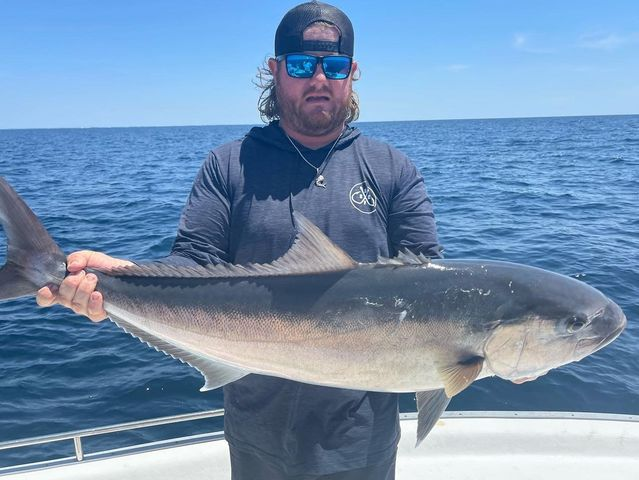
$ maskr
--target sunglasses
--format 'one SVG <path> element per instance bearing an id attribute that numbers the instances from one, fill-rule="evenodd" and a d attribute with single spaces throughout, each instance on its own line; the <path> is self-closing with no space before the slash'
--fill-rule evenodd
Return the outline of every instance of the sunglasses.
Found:
<path id="1" fill-rule="evenodd" d="M 334 80 L 340 80 L 345 79 L 349 76 L 352 65 L 352 57 L 342 55 L 320 56 L 305 54 L 287 54 L 276 57 L 277 62 L 285 60 L 288 76 L 295 78 L 311 78 L 315 73 L 318 63 L 321 61 L 323 72 L 327 79 Z"/>

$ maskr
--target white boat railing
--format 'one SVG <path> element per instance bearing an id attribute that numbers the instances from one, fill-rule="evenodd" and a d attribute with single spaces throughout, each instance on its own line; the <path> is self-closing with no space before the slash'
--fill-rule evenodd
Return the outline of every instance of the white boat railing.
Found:
<path id="1" fill-rule="evenodd" d="M 158 426 L 221 417 L 224 413 L 223 409 L 218 409 L 200 412 L 156 418 L 68 432 L 0 442 L 0 451 L 69 440 L 73 440 L 76 456 L 55 459 L 41 462 L 0 467 L 0 476 L 27 470 L 47 468 L 53 466 L 81 462 L 86 459 L 96 459 L 124 455 L 152 449 L 209 441 L 223 438 L 223 431 L 218 431 L 159 441 L 142 443 L 111 450 L 106 450 L 85 454 L 83 447 L 83 440 L 91 437 Z M 585 420 L 589 421 L 598 420 L 610 422 L 639 422 L 639 416 L 632 415 L 572 412 L 506 411 L 452 411 L 443 413 L 442 419 L 453 418 L 478 418 L 511 419 L 515 418 L 526 419 Z M 400 414 L 401 420 L 415 420 L 418 415 L 414 412 Z"/>
<path id="2" fill-rule="evenodd" d="M 57 434 L 46 435 L 22 439 L 0 442 L 0 451 L 5 450 L 53 443 L 68 440 L 73 440 L 75 452 L 75 461 L 82 462 L 85 457 L 82 440 L 87 438 L 96 436 L 171 424 L 205 419 L 224 416 L 224 409 L 215 409 L 206 411 L 149 419 L 118 424 L 101 427 L 91 428 Z M 13 470 L 18 466 L 0 467 L 0 475 L 9 470 Z M 128 448 L 134 448 L 142 446 L 146 444 L 139 444 Z M 216 432 L 212 435 L 221 435 L 223 432 Z M 60 459 L 68 461 L 70 459 Z"/>

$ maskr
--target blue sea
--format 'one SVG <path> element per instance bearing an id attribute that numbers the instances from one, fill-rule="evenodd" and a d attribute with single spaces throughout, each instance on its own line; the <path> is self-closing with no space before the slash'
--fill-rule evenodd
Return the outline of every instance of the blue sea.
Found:
<path id="1" fill-rule="evenodd" d="M 405 152 L 420 168 L 435 206 L 440 235 L 447 258 L 474 258 L 506 260 L 537 266 L 579 278 L 604 292 L 621 306 L 629 320 L 627 330 L 611 345 L 580 362 L 556 370 L 531 383 L 517 385 L 498 379 L 482 379 L 453 399 L 448 410 L 509 410 L 597 412 L 639 414 L 639 147 L 639 116 L 584 117 L 364 123 L 357 125 L 364 133 L 388 142 Z M 191 127 L 23 130 L 0 130 L 0 172 L 28 202 L 64 250 L 93 249 L 136 260 L 156 259 L 169 253 L 178 219 L 193 179 L 208 150 L 224 142 L 242 137 L 248 126 L 203 126 Z M 15 439 L 222 407 L 220 391 L 201 393 L 202 377 L 194 370 L 143 345 L 107 321 L 96 325 L 61 308 L 39 309 L 32 298 L 0 303 L 0 442 Z M 217 420 L 207 424 L 178 426 L 86 441 L 86 451 L 109 448 L 136 441 L 190 434 L 221 426 Z M 0 451 L 0 466 L 72 454 L 71 442 L 36 448 Z M 414 410 L 414 400 L 407 394 L 402 399 L 402 411 Z"/>

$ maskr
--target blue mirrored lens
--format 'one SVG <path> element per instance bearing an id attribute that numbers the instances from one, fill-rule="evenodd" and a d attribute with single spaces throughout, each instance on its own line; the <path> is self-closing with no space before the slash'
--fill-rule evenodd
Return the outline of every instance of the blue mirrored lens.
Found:
<path id="1" fill-rule="evenodd" d="M 352 61 L 350 57 L 344 56 L 328 56 L 323 58 L 323 62 L 322 63 L 325 76 L 330 79 L 346 79 L 350 73 Z"/>
<path id="2" fill-rule="evenodd" d="M 309 78 L 313 76 L 318 62 L 318 58 L 310 55 L 299 55 L 293 54 L 286 56 L 286 65 L 288 74 L 292 77 L 299 78 Z"/>
<path id="3" fill-rule="evenodd" d="M 347 56 L 332 56 L 320 57 L 312 55 L 298 54 L 289 54 L 285 56 L 287 72 L 290 76 L 296 78 L 311 78 L 314 74 L 317 67 L 318 61 L 322 60 L 322 68 L 326 77 L 330 79 L 338 80 L 347 78 L 349 76 L 352 64 L 352 59 Z"/>

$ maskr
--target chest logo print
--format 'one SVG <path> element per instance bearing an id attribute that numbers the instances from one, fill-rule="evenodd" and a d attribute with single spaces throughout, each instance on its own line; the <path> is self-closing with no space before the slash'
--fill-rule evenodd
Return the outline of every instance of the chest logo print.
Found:
<path id="1" fill-rule="evenodd" d="M 350 201 L 353 207 L 362 213 L 367 214 L 371 214 L 376 211 L 377 203 L 377 197 L 375 193 L 365 182 L 361 182 L 354 185 L 351 189 L 349 195 Z"/>

